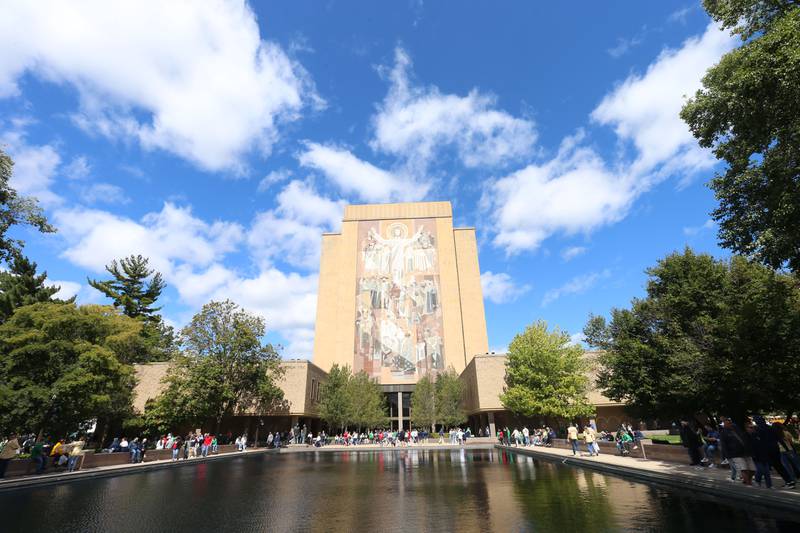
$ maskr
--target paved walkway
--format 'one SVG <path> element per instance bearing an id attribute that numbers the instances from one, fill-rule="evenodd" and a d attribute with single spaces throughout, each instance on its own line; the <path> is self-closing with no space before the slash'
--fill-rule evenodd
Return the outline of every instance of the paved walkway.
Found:
<path id="1" fill-rule="evenodd" d="M 739 482 L 731 482 L 729 469 L 696 467 L 669 462 L 604 454 L 594 457 L 583 454 L 579 456 L 573 456 L 571 450 L 555 448 L 501 446 L 497 444 L 496 448 L 537 458 L 560 462 L 569 465 L 592 469 L 638 481 L 657 483 L 685 489 L 699 491 L 719 497 L 736 499 L 754 504 L 798 512 L 800 508 L 800 489 L 768 489 L 755 486 L 746 486 Z M 783 485 L 783 481 L 778 474 L 773 474 L 773 485 L 778 488 Z"/>

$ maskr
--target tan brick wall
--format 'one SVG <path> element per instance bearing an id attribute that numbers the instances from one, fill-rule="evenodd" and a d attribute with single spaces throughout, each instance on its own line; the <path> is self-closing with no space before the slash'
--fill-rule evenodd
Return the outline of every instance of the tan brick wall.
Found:
<path id="1" fill-rule="evenodd" d="M 147 400 L 157 397 L 161 392 L 165 386 L 161 381 L 166 374 L 169 367 L 169 362 L 162 362 L 134 366 L 137 384 L 134 390 L 133 408 L 138 412 L 143 412 Z"/>
<path id="2" fill-rule="evenodd" d="M 476 236 L 474 228 L 455 228 L 454 237 L 461 302 L 461 308 L 465 342 L 465 351 L 467 363 L 476 355 L 485 353 L 489 351 L 484 305 L 481 285 Z"/>
<path id="3" fill-rule="evenodd" d="M 288 413 L 269 413 L 274 414 L 302 415 L 316 413 L 320 384 L 325 382 L 327 375 L 323 370 L 308 361 L 300 360 L 290 360 L 280 363 L 285 372 L 278 384 L 284 392 L 284 398 L 289 402 Z M 134 390 L 134 409 L 138 412 L 143 412 L 146 401 L 157 397 L 163 390 L 165 386 L 161 381 L 169 367 L 169 362 L 134 365 L 137 380 L 137 384 Z"/>

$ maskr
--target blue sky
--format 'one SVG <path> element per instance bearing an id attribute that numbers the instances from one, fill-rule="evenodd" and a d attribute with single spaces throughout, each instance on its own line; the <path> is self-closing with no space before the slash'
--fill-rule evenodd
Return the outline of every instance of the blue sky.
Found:
<path id="1" fill-rule="evenodd" d="M 77 4 L 13 2 L 5 7 L 0 29 L 0 142 L 16 161 L 14 184 L 22 193 L 36 196 L 60 232 L 46 236 L 15 230 L 27 243 L 26 251 L 67 294 L 77 294 L 79 302 L 104 302 L 86 283 L 86 276 L 102 277 L 105 263 L 132 253 L 146 254 L 170 284 L 163 297 L 165 317 L 179 327 L 208 300 L 229 298 L 266 317 L 271 339 L 284 345 L 284 357 L 309 357 L 312 351 L 320 232 L 337 230 L 344 204 L 416 200 L 451 200 L 457 224 L 477 227 L 490 346 L 499 351 L 527 324 L 541 318 L 577 336 L 590 313 L 603 314 L 643 294 L 647 266 L 685 245 L 723 257 L 709 213 L 716 203 L 706 183 L 717 167 L 712 155 L 698 147 L 677 114 L 685 95 L 694 93 L 705 70 L 737 42 L 714 27 L 697 2 L 505 3 L 500 6 L 477 2 L 219 2 L 164 6 L 162 2 L 137 2 L 122 10 L 100 1 Z"/>

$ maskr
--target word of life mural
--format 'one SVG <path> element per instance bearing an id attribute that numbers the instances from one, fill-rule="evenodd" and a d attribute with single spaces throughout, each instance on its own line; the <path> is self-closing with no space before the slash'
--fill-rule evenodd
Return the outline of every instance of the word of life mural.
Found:
<path id="1" fill-rule="evenodd" d="M 357 287 L 356 302 L 357 316 L 354 369 L 366 371 L 371 377 L 380 378 L 381 382 L 416 381 L 421 375 L 444 368 L 442 320 L 439 292 L 439 274 L 436 242 L 432 232 L 435 228 L 434 219 L 417 219 L 405 221 L 361 221 L 358 226 L 359 256 L 357 262 Z"/>

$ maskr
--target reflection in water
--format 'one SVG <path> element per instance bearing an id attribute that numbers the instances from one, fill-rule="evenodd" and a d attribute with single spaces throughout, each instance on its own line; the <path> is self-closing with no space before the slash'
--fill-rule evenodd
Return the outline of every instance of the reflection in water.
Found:
<path id="1" fill-rule="evenodd" d="M 442 530 L 475 531 L 708 531 L 795 531 L 800 525 L 785 518 L 777 519 L 739 505 L 729 506 L 693 493 L 673 491 L 499 451 L 452 449 L 437 451 L 404 449 L 391 451 L 257 455 L 143 473 L 0 494 L 0 513 L 3 531 L 167 531 L 235 529 L 241 531 Z"/>

